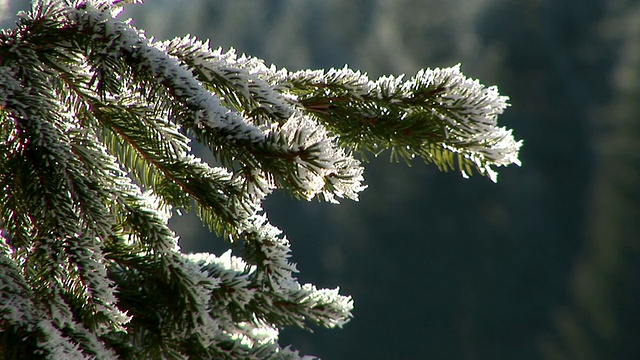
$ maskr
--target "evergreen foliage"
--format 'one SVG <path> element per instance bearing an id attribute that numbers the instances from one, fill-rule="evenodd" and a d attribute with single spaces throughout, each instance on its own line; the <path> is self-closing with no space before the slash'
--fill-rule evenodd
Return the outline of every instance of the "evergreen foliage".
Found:
<path id="1" fill-rule="evenodd" d="M 464 76 L 458 67 L 422 70 L 412 78 L 384 77 L 374 81 L 350 68 L 291 72 L 234 52 L 209 49 L 209 45 L 191 37 L 158 42 L 117 17 L 126 1 L 41 1 L 34 1 L 31 11 L 22 13 L 16 27 L 0 33 L 0 215 L 0 353 L 4 358 L 83 359 L 134 358 L 299 359 L 298 351 L 277 344 L 278 330 L 284 326 L 341 328 L 351 317 L 352 299 L 335 291 L 297 282 L 287 238 L 269 222 L 260 204 L 274 189 L 284 189 L 297 198 L 337 202 L 341 199 L 357 200 L 364 187 L 363 166 L 356 156 L 391 149 L 393 159 L 411 160 L 416 156 L 445 170 L 458 169 L 465 177 L 475 172 L 497 181 L 495 167 L 518 163 L 519 143 L 507 129 L 497 126 L 497 118 L 507 106 L 507 97 Z M 168 220 L 172 214 L 194 208 L 204 224 L 236 245 L 237 253 L 183 255 Z M 191 153 L 191 140 L 207 145 L 216 160 L 211 165 Z"/>

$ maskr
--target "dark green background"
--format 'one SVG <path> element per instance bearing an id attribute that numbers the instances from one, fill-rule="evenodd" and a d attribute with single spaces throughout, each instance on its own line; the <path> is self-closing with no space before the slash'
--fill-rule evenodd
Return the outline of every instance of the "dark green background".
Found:
<path id="1" fill-rule="evenodd" d="M 502 93 L 511 97 L 511 106 L 499 120 L 525 142 L 520 157 L 524 166 L 500 169 L 498 185 L 478 176 L 465 181 L 458 173 L 439 173 L 436 168 L 417 161 L 410 167 L 389 162 L 387 152 L 367 164 L 365 175 L 368 188 L 358 201 L 337 205 L 297 202 L 277 192 L 265 204 L 272 222 L 284 230 L 291 242 L 301 281 L 332 288 L 337 286 L 355 298 L 355 318 L 341 330 L 316 330 L 314 334 L 285 329 L 280 343 L 328 359 L 640 359 L 640 70 L 640 5 L 637 1 L 463 0 L 270 0 L 167 1 L 147 0 L 147 5 L 130 7 L 126 15 L 136 18 L 134 24 L 162 39 L 189 33 L 211 40 L 212 47 L 234 48 L 288 69 L 342 67 L 345 63 L 374 77 L 386 74 L 413 74 L 420 68 L 462 64 L 462 71 L 488 85 L 498 85 Z M 199 225 L 193 216 L 172 220 L 186 251 L 221 251 L 226 245 Z"/>

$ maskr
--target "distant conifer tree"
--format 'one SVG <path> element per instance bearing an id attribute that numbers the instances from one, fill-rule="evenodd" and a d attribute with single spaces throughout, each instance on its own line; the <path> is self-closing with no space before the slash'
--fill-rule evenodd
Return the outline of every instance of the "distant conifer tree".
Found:
<path id="1" fill-rule="evenodd" d="M 284 189 L 297 198 L 337 202 L 339 198 L 356 200 L 363 186 L 363 168 L 356 156 L 390 149 L 394 159 L 421 158 L 443 170 L 458 169 L 466 176 L 476 172 L 496 180 L 495 167 L 518 163 L 519 142 L 495 121 L 508 104 L 495 87 L 487 87 L 462 75 L 458 67 L 423 70 L 410 79 L 384 77 L 374 81 L 350 68 L 291 72 L 231 51 L 211 50 L 208 44 L 189 37 L 158 43 L 128 23 L 115 19 L 126 1 L 41 1 L 34 1 L 31 11 L 20 14 L 16 27 L 0 33 L 0 341 L 0 357 L 7 359 L 167 358 L 216 359 L 300 359 L 299 352 L 277 344 L 278 330 L 284 327 L 340 327 L 351 318 L 352 298 L 296 281 L 288 240 L 268 220 L 260 204 L 275 189 Z M 195 208 L 203 223 L 236 246 L 236 253 L 187 255 L 180 251 L 176 234 L 167 225 L 171 214 Z M 193 154 L 189 145 L 192 139 L 208 147 L 216 160 L 210 165 Z"/>

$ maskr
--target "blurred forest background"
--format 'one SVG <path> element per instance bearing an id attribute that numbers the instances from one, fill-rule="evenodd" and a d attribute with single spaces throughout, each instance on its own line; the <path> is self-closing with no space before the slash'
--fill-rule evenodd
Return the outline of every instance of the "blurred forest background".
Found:
<path id="1" fill-rule="evenodd" d="M 338 206 L 314 202 L 297 202 L 278 192 L 268 198 L 266 206 L 273 223 L 283 229 L 292 243 L 301 281 L 332 288 L 337 286 L 355 298 L 355 318 L 341 330 L 317 329 L 314 333 L 285 329 L 280 343 L 329 360 L 366 359 L 640 359 L 640 2 L 625 0 L 348 0 L 147 0 L 145 5 L 130 6 L 125 16 L 134 17 L 134 24 L 159 40 L 189 34 L 211 40 L 211 47 L 233 48 L 290 70 L 349 66 L 366 72 L 373 78 L 386 74 L 414 74 L 419 68 L 451 66 L 461 62 L 463 72 L 487 85 L 498 85 L 502 93 L 511 97 L 511 106 L 499 120 L 525 142 L 520 156 L 524 166 L 500 169 L 498 185 L 477 176 L 465 181 L 458 173 L 443 173 L 416 160 L 411 167 L 389 162 L 388 152 L 370 160 L 365 175 L 369 186 L 358 203 L 346 202 Z M 172 219 L 185 251 L 221 251 L 226 245 L 207 232 L 192 215 Z M 4 2 L 5 14 L 25 6 L 26 1 Z M 6 15 L 2 26 L 11 26 L 12 18 Z"/>

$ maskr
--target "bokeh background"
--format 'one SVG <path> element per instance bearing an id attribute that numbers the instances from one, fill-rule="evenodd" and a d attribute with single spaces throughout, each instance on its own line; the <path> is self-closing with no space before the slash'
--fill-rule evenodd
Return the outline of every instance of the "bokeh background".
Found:
<path id="1" fill-rule="evenodd" d="M 525 142 L 521 152 L 522 167 L 501 168 L 498 184 L 477 176 L 466 180 L 456 173 L 442 173 L 418 160 L 411 165 L 391 163 L 387 152 L 369 161 L 365 175 L 369 187 L 358 202 L 345 202 L 339 206 L 313 202 L 298 202 L 279 192 L 269 197 L 265 206 L 273 223 L 284 230 L 292 244 L 300 280 L 331 288 L 338 286 L 355 300 L 354 319 L 342 329 L 307 332 L 285 328 L 280 343 L 329 360 L 364 359 L 640 359 L 640 2 L 623 0 L 147 0 L 145 5 L 130 6 L 124 16 L 135 18 L 134 24 L 159 39 L 192 34 L 211 41 L 211 47 L 233 48 L 290 70 L 349 66 L 366 72 L 373 78 L 386 74 L 413 74 L 421 68 L 451 66 L 461 62 L 465 74 L 500 88 L 513 104 L 499 120 Z M 185 251 L 222 251 L 227 245 L 206 230 L 192 215 L 172 219 Z M 1 2 L 9 14 L 27 1 Z"/>

